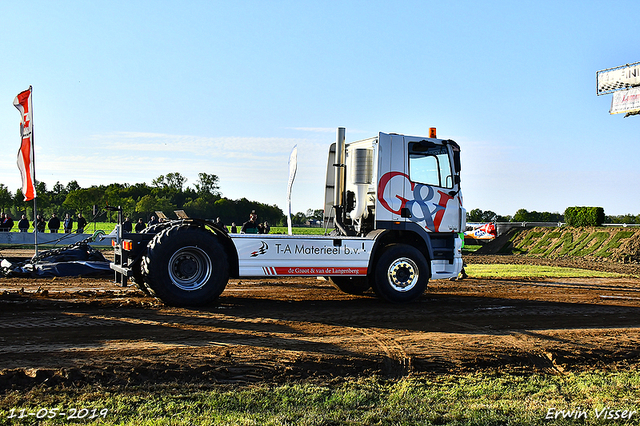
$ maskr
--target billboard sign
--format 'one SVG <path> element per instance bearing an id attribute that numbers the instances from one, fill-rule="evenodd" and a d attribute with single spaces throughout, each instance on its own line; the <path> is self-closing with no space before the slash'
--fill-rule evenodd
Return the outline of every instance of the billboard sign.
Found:
<path id="1" fill-rule="evenodd" d="M 634 113 L 640 110 L 640 87 L 622 91 L 618 91 L 613 94 L 610 114 L 629 113 Z"/>
<path id="2" fill-rule="evenodd" d="M 597 82 L 597 95 L 603 95 L 626 89 L 640 85 L 640 62 L 607 69 L 596 72 Z"/>

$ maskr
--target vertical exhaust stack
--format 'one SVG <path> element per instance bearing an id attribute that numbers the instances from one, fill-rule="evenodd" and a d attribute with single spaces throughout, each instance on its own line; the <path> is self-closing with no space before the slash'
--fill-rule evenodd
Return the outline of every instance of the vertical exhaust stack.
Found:
<path id="1" fill-rule="evenodd" d="M 346 155 L 345 138 L 345 128 L 339 127 L 337 130 L 336 151 L 335 158 L 335 178 L 334 201 L 334 208 L 343 207 L 344 194 L 345 160 Z"/>
<path id="2" fill-rule="evenodd" d="M 342 234 L 349 235 L 344 226 L 344 203 L 345 181 L 345 160 L 346 156 L 345 133 L 346 133 L 345 128 L 339 127 L 337 130 L 337 134 L 335 160 L 334 166 L 335 170 L 334 189 L 334 199 L 333 206 L 336 212 L 335 219 L 335 224 Z"/>

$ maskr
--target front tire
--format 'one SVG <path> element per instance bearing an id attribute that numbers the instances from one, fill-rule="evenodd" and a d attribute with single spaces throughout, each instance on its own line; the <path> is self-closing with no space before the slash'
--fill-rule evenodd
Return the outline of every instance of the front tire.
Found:
<path id="1" fill-rule="evenodd" d="M 199 306 L 208 304 L 217 299 L 226 286 L 229 276 L 229 271 L 226 253 L 214 234 L 204 229 L 186 225 L 178 225 L 164 230 L 155 236 L 150 243 L 146 254 L 142 260 L 142 267 L 145 278 L 145 283 L 153 295 L 161 299 L 164 303 L 174 306 Z"/>
<path id="2" fill-rule="evenodd" d="M 408 302 L 416 299 L 422 295 L 426 289 L 429 277 L 429 265 L 422 253 L 414 247 L 406 244 L 399 244 L 388 247 L 379 258 L 375 267 L 373 288 L 377 295 L 391 302 L 399 303 Z"/>

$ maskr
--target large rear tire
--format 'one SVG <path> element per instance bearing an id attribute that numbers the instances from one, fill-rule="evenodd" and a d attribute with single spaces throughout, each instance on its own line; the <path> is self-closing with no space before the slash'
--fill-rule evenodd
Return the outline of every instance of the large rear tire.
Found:
<path id="1" fill-rule="evenodd" d="M 132 280 L 140 290 L 148 296 L 151 294 L 144 281 L 144 276 L 142 270 L 141 262 L 137 262 L 136 264 L 132 265 L 133 274 L 131 278 Z"/>
<path id="2" fill-rule="evenodd" d="M 412 246 L 404 244 L 396 244 L 387 248 L 379 258 L 375 267 L 373 288 L 377 295 L 391 302 L 400 303 L 413 301 L 422 295 L 426 289 L 429 277 L 429 268 L 428 263 L 420 251 Z"/>
<path id="3" fill-rule="evenodd" d="M 142 229 L 140 233 L 159 233 L 163 230 L 170 227 L 176 225 L 169 222 L 162 222 L 152 225 L 148 226 L 143 229 Z"/>
<path id="4" fill-rule="evenodd" d="M 150 243 L 146 253 L 142 260 L 142 270 L 145 277 L 145 283 L 153 295 L 157 297 L 167 304 L 174 306 L 201 306 L 213 302 L 222 292 L 226 286 L 229 276 L 229 270 L 227 256 L 222 246 L 215 235 L 203 228 L 185 225 L 176 225 L 157 234 Z"/>
<path id="5" fill-rule="evenodd" d="M 361 295 L 371 288 L 371 284 L 367 276 L 357 276 L 353 277 L 347 276 L 331 276 L 330 278 L 333 283 L 337 288 L 345 293 L 355 295 Z"/>
<path id="6" fill-rule="evenodd" d="M 141 261 L 132 266 L 133 272 L 132 280 L 137 286 L 137 287 L 147 295 L 153 295 L 152 291 L 145 282 L 144 277 L 142 266 L 142 262 Z M 163 222 L 152 225 L 145 228 L 140 232 L 141 234 L 152 233 L 156 234 L 161 232 L 163 230 L 172 226 L 169 222 Z"/>

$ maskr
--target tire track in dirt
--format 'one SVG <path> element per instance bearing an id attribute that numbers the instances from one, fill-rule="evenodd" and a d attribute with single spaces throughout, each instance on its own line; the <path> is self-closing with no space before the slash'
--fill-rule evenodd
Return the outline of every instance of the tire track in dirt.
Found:
<path id="1" fill-rule="evenodd" d="M 386 375 L 399 377 L 402 376 L 409 376 L 413 373 L 412 357 L 408 355 L 402 345 L 393 337 L 371 328 L 355 327 L 334 322 L 330 322 L 335 326 L 348 329 L 361 334 L 373 341 L 385 353 L 386 357 L 384 361 Z"/>
<path id="2" fill-rule="evenodd" d="M 512 332 L 495 337 L 499 338 L 505 345 L 509 345 L 518 352 L 524 354 L 534 366 L 549 373 L 556 374 L 564 374 L 564 368 L 555 363 L 554 357 L 552 353 L 547 351 L 542 351 L 531 349 L 531 346 L 537 346 L 538 342 L 529 334 L 518 331 L 512 331 Z M 474 324 L 457 321 L 448 321 L 450 324 L 463 327 L 477 332 L 492 335 L 491 331 L 486 327 L 480 327 Z"/>

